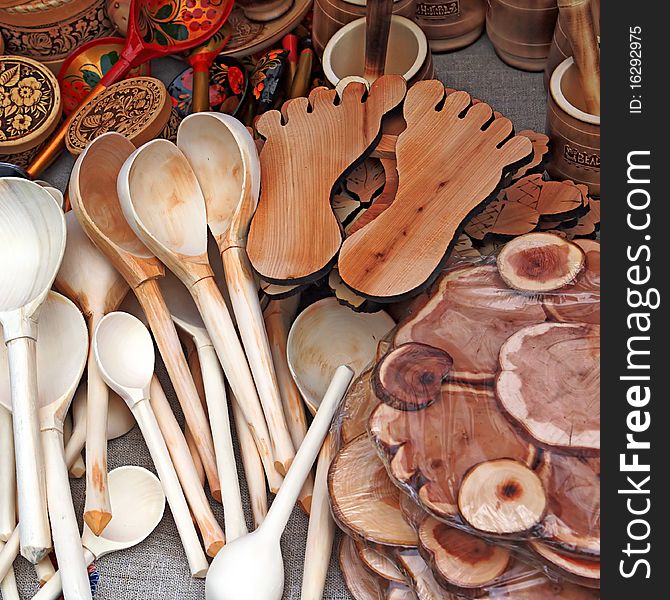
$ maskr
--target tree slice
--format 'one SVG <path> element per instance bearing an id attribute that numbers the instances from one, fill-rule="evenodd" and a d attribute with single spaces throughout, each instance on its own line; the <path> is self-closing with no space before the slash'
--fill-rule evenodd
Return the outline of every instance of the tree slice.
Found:
<path id="1" fill-rule="evenodd" d="M 516 459 L 529 466 L 533 464 L 536 452 L 516 431 L 500 410 L 492 390 L 452 383 L 442 385 L 441 398 L 423 410 L 415 411 L 400 411 L 382 403 L 372 413 L 368 426 L 372 438 L 387 458 L 391 477 L 409 493 L 415 496 L 427 512 L 446 522 L 461 524 L 458 514 L 458 493 L 463 476 L 475 465 L 484 461 L 507 457 Z"/>
<path id="2" fill-rule="evenodd" d="M 578 323 L 545 323 L 528 327 L 512 335 L 503 345 L 500 351 L 500 371 L 496 383 L 496 394 L 501 405 L 513 421 L 519 425 L 541 445 L 577 452 L 598 453 L 600 448 L 600 326 Z"/>
<path id="3" fill-rule="evenodd" d="M 494 265 L 458 267 L 448 272 L 431 293 L 429 300 L 398 328 L 394 341 L 396 346 L 410 342 L 424 343 L 443 350 L 451 356 L 454 362 L 451 378 L 472 381 L 493 379 L 497 370 L 499 352 L 502 345 L 513 333 L 529 325 L 545 322 L 546 316 L 539 300 L 509 289 L 501 279 Z"/>
<path id="4" fill-rule="evenodd" d="M 564 552 L 589 555 L 596 557 L 600 555 L 600 458 L 588 458 L 571 456 L 545 451 L 538 473 L 544 485 L 548 499 L 548 512 L 542 524 L 542 536 L 546 542 Z"/>
<path id="5" fill-rule="evenodd" d="M 442 382 L 450 372 L 453 362 L 450 356 L 442 350 L 424 344 L 408 343 L 397 347 L 384 357 L 374 369 L 373 380 L 374 391 L 380 400 L 400 410 L 419 410 L 426 407 L 440 397 Z"/>
<path id="6" fill-rule="evenodd" d="M 600 600 L 599 590 L 590 589 L 585 587 L 566 582 L 558 583 L 535 571 L 531 576 L 527 576 L 525 581 L 510 582 L 510 585 L 495 589 L 480 597 L 480 600 Z"/>
<path id="7" fill-rule="evenodd" d="M 345 224 L 361 207 L 360 201 L 346 194 L 336 194 L 331 200 L 331 206 L 335 215 L 340 223 Z"/>
<path id="8" fill-rule="evenodd" d="M 355 379 L 349 388 L 342 405 L 341 416 L 340 438 L 343 444 L 347 444 L 356 438 L 366 433 L 368 420 L 372 412 L 380 402 L 374 395 L 371 384 L 372 370 L 368 369 Z"/>
<path id="9" fill-rule="evenodd" d="M 341 529 L 360 540 L 385 546 L 417 547 L 417 534 L 403 519 L 399 506 L 399 490 L 392 483 L 374 447 L 365 434 L 341 449 L 337 454 L 330 467 L 328 481 L 331 506 L 334 517 Z"/>
<path id="10" fill-rule="evenodd" d="M 549 568 L 554 571 L 560 576 L 580 585 L 592 588 L 600 588 L 600 560 L 589 560 L 560 553 L 546 544 L 536 540 L 529 540 L 528 547 L 540 558 L 543 563 L 548 563 Z"/>
<path id="11" fill-rule="evenodd" d="M 331 190 L 336 182 L 352 164 L 356 162 L 378 136 L 383 115 L 399 104 L 404 97 L 406 85 L 402 77 L 391 75 L 376 79 L 368 94 L 364 84 L 352 83 L 345 88 L 340 102 L 336 104 L 336 90 L 316 89 L 309 97 L 292 100 L 285 109 L 286 122 L 282 125 L 282 114 L 277 111 L 269 111 L 258 120 L 257 129 L 266 140 L 261 155 L 261 197 L 249 231 L 247 249 L 252 265 L 263 278 L 274 283 L 303 283 L 316 280 L 326 272 L 334 260 L 342 242 L 342 233 L 330 203 Z"/>
<path id="12" fill-rule="evenodd" d="M 386 210 L 394 201 L 398 190 L 399 180 L 397 169 L 397 163 L 394 156 L 392 159 L 386 158 L 379 159 L 385 174 L 385 182 L 383 192 L 373 200 L 371 205 L 366 210 L 361 212 L 357 217 L 346 229 L 347 236 L 352 235 L 357 231 L 361 229 L 374 220 Z"/>
<path id="13" fill-rule="evenodd" d="M 511 122 L 504 118 L 494 119 L 491 107 L 483 103 L 471 106 L 471 97 L 466 92 L 456 92 L 445 97 L 445 87 L 438 81 L 422 81 L 410 88 L 403 108 L 408 127 L 398 138 L 396 149 L 400 182 L 396 198 L 389 208 L 367 226 L 346 239 L 340 252 L 339 263 L 340 274 L 347 285 L 365 297 L 387 302 L 415 294 L 435 279 L 446 260 L 463 221 L 497 193 L 497 188 L 505 175 L 530 159 L 533 150 L 529 139 L 521 136 L 510 137 L 513 131 Z M 431 143 L 438 131 L 441 143 Z"/>
<path id="14" fill-rule="evenodd" d="M 365 568 L 374 575 L 388 581 L 399 583 L 404 583 L 405 579 L 401 572 L 389 558 L 368 545 L 359 542 L 355 542 L 355 546 L 359 557 Z"/>
<path id="15" fill-rule="evenodd" d="M 553 234 L 535 232 L 519 237 L 507 243 L 497 257 L 497 266 L 501 277 L 511 288 L 525 292 L 542 293 L 560 289 L 574 281 L 584 266 L 585 258 L 583 251 L 576 245 Z"/>
<path id="16" fill-rule="evenodd" d="M 560 293 L 544 297 L 544 307 L 551 320 L 562 322 L 581 322 L 595 324 L 600 324 L 600 242 L 595 240 L 579 239 L 572 242 L 581 248 L 585 255 L 585 268 L 578 276 L 574 283 L 560 290 Z"/>
<path id="17" fill-rule="evenodd" d="M 385 596 L 380 580 L 370 572 L 366 570 L 358 555 L 354 541 L 347 536 L 343 536 L 340 544 L 339 553 L 339 562 L 344 581 L 349 591 L 355 600 L 383 600 Z"/>
<path id="18" fill-rule="evenodd" d="M 464 590 L 480 590 L 495 583 L 507 569 L 511 559 L 510 550 L 489 543 L 464 531 L 449 526 L 431 517 L 423 521 L 419 530 L 420 550 L 427 560 L 441 585 L 458 593 Z"/>
<path id="19" fill-rule="evenodd" d="M 409 585 L 414 592 L 418 600 L 459 600 L 457 596 L 443 588 L 436 580 L 430 567 L 417 550 L 393 550 L 393 557 L 398 567 L 405 575 Z"/>
<path id="20" fill-rule="evenodd" d="M 364 205 L 369 204 L 377 194 L 384 188 L 385 182 L 385 170 L 379 158 L 369 157 L 349 173 L 346 179 L 346 189 L 357 198 L 360 203 Z"/>
<path id="21" fill-rule="evenodd" d="M 428 513 L 424 511 L 422 507 L 408 494 L 403 492 L 400 496 L 400 508 L 402 515 L 406 522 L 410 524 L 417 532 L 424 520 L 429 517 Z"/>
<path id="22" fill-rule="evenodd" d="M 530 531 L 540 523 L 546 513 L 547 499 L 541 480 L 534 471 L 517 461 L 508 459 L 500 459 L 481 463 L 470 470 L 461 483 L 458 498 L 459 510 L 466 522 L 477 531 L 495 535 L 521 534 Z"/>

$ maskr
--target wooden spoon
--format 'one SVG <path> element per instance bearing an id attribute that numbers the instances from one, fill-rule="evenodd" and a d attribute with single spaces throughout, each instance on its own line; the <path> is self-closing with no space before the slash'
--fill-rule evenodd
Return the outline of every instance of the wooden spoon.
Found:
<path id="1" fill-rule="evenodd" d="M 174 144 L 165 140 L 153 140 L 137 150 L 126 161 L 118 177 L 118 192 L 125 217 L 137 235 L 175 274 L 186 286 L 193 297 L 211 338 L 227 378 L 253 429 L 262 452 L 267 452 L 268 440 L 262 439 L 263 426 L 258 420 L 258 408 L 249 406 L 258 404 L 258 397 L 247 361 L 232 320 L 216 282 L 207 256 L 207 228 L 205 202 L 196 177 L 186 158 Z M 287 444 L 276 443 L 283 439 L 277 436 L 282 430 L 288 435 L 284 422 L 283 430 L 278 418 L 272 419 L 266 406 L 265 414 L 273 445 L 275 464 L 280 473 L 286 472 L 294 453 L 290 437 Z M 246 324 L 239 321 L 240 330 L 244 331 Z"/>
<path id="2" fill-rule="evenodd" d="M 54 292 L 50 292 L 40 311 L 40 333 L 37 345 L 38 402 L 41 437 L 45 460 L 48 507 L 56 555 L 66 573 L 65 592 L 68 598 L 91 598 L 90 585 L 81 547 L 80 536 L 70 490 L 68 474 L 64 456 L 62 432 L 64 419 L 84 369 L 88 352 L 88 333 L 82 315 L 76 306 L 66 298 Z M 0 359 L 0 373 L 4 373 L 7 356 L 2 348 Z M 7 393 L 0 395 L 0 401 L 7 398 Z M 20 531 L 24 526 L 25 520 L 22 516 Z M 6 390 L 9 382 L 3 381 L 3 386 Z M 12 406 L 4 405 L 8 410 Z"/>
<path id="3" fill-rule="evenodd" d="M 105 531 L 104 537 L 96 537 L 86 525 L 82 538 L 86 562 L 89 564 L 111 553 L 128 549 L 140 543 L 154 531 L 162 519 L 165 506 L 165 495 L 159 479 L 146 469 L 135 466 L 123 466 L 111 471 L 108 476 L 109 492 L 114 518 Z M 62 590 L 61 572 L 57 572 L 55 576 L 34 596 L 32 600 L 57 600 Z"/>
<path id="4" fill-rule="evenodd" d="M 214 560 L 206 584 L 206 600 L 281 600 L 284 586 L 284 567 L 280 544 L 280 540 L 305 479 L 312 466 L 330 426 L 334 414 L 353 376 L 353 371 L 346 366 L 340 366 L 336 372 L 315 416 L 314 420 L 276 497 L 265 520 L 256 531 L 240 538 L 224 547 Z M 259 578 L 258 573 L 264 574 Z"/>
<path id="5" fill-rule="evenodd" d="M 63 213 L 49 193 L 37 184 L 22 179 L 10 177 L 0 179 L 0 274 L 0 323 L 3 327 L 4 341 L 7 347 L 14 417 L 13 422 L 18 492 L 18 506 L 24 522 L 21 532 L 21 552 L 30 562 L 35 563 L 45 556 L 51 544 L 46 508 L 44 461 L 40 442 L 37 400 L 36 348 L 38 312 L 52 284 L 64 253 L 66 232 Z"/>
<path id="6" fill-rule="evenodd" d="M 205 43 L 197 47 L 188 54 L 187 59 L 193 70 L 193 94 L 191 108 L 194 113 L 210 110 L 209 91 L 210 73 L 210 69 L 214 60 L 231 38 L 232 30 L 228 27 L 224 26 L 212 37 Z"/>
<path id="7" fill-rule="evenodd" d="M 55 280 L 55 287 L 79 306 L 87 320 L 91 335 L 99 320 L 107 313 L 117 309 L 129 289 L 127 283 L 107 259 L 92 243 L 86 235 L 72 211 L 66 214 L 67 240 L 64 258 Z M 86 498 L 84 519 L 96 536 L 101 533 L 112 518 L 107 489 L 107 438 L 108 390 L 97 369 L 92 353 L 89 352 L 87 375 L 88 381 L 86 462 L 88 466 L 86 478 Z"/>
<path id="8" fill-rule="evenodd" d="M 366 3 L 365 57 L 364 78 L 370 83 L 383 75 L 385 70 L 388 41 L 394 0 L 371 0 Z"/>
<path id="9" fill-rule="evenodd" d="M 118 60 L 93 89 L 88 96 L 88 99 L 100 93 L 112 84 L 122 79 L 129 70 L 160 56 L 167 56 L 188 50 L 201 44 L 217 32 L 229 16 L 233 4 L 233 0 L 225 0 L 215 3 L 198 0 L 175 3 L 170 0 L 132 0 L 125 46 Z M 27 169 L 29 176 L 34 178 L 50 165 L 63 149 L 67 130 L 77 111 L 73 111 L 63 122 L 58 130 L 33 160 Z"/>
<path id="10" fill-rule="evenodd" d="M 16 526 L 16 482 L 14 452 L 14 442 L 11 413 L 4 405 L 0 407 L 0 542 L 6 542 Z M 0 404 L 4 404 L 1 399 Z"/>
<path id="11" fill-rule="evenodd" d="M 175 327 L 161 293 L 157 280 L 164 275 L 164 267 L 158 260 L 139 240 L 125 221 L 116 192 L 116 179 L 123 163 L 134 150 L 134 146 L 120 134 L 108 133 L 94 140 L 76 161 L 70 181 L 70 193 L 74 211 L 85 232 L 93 242 L 108 258 L 126 280 L 135 294 L 146 316 L 188 424 L 195 438 L 212 492 L 216 499 L 220 489 L 213 443 L 206 416 L 200 401 L 181 347 Z"/>
<path id="12" fill-rule="evenodd" d="M 224 377 L 213 345 L 198 311 L 187 289 L 174 275 L 168 274 L 160 284 L 175 324 L 192 338 L 198 355 L 209 416 L 216 453 L 219 478 L 221 482 L 222 500 L 224 508 L 225 528 L 227 539 L 231 541 L 247 533 L 231 433 Z M 269 453 L 265 457 L 268 463 L 267 469 L 273 468 L 272 457 Z M 258 418 L 258 422 L 262 422 L 262 412 Z M 264 431 L 264 437 L 268 440 L 268 434 Z"/>
<path id="13" fill-rule="evenodd" d="M 105 316 L 97 326 L 92 342 L 96 361 L 104 379 L 111 388 L 124 398 L 137 420 L 162 483 L 185 551 L 192 575 L 196 577 L 204 577 L 209 566 L 199 541 L 187 504 L 164 439 L 149 401 L 149 389 L 154 370 L 154 350 L 151 335 L 140 321 L 128 313 L 114 312 Z"/>
<path id="14" fill-rule="evenodd" d="M 227 283 L 237 323 L 275 448 L 276 457 L 284 467 L 279 471 L 285 473 L 294 454 L 293 442 L 284 415 L 281 396 L 258 296 L 258 287 L 246 250 L 246 241 L 250 223 L 257 206 L 260 192 L 260 164 L 254 140 L 240 121 L 228 115 L 215 113 L 188 116 L 179 127 L 178 145 L 190 163 L 204 196 L 208 224 L 219 246 Z"/>
<path id="15" fill-rule="evenodd" d="M 384 310 L 374 314 L 358 313 L 338 303 L 336 299 L 331 297 L 319 301 L 305 309 L 295 320 L 288 335 L 287 350 L 288 366 L 310 412 L 316 414 L 320 400 L 338 364 L 347 364 L 357 377 L 374 359 L 378 344 L 395 325 L 393 320 Z M 335 525 L 330 512 L 327 481 L 328 469 L 336 450 L 334 441 L 329 435 L 320 452 L 316 473 L 306 548 L 301 599 L 306 600 L 320 597 L 323 593 L 335 531 Z"/>

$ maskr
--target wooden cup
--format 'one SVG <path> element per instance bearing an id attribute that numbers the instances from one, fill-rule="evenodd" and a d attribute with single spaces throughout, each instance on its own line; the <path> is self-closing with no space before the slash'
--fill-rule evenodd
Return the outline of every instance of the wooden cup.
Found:
<path id="1" fill-rule="evenodd" d="M 547 116 L 547 130 L 552 146 L 551 157 L 546 169 L 552 178 L 561 180 L 568 179 L 588 186 L 590 195 L 600 197 L 600 117 L 587 113 L 576 67 L 572 58 L 568 58 L 559 65 L 551 76 Z"/>
<path id="2" fill-rule="evenodd" d="M 418 0 L 415 19 L 428 38 L 431 50 L 435 52 L 443 52 L 456 50 L 468 46 L 479 38 L 483 31 L 485 23 L 486 5 L 485 0 Z"/>

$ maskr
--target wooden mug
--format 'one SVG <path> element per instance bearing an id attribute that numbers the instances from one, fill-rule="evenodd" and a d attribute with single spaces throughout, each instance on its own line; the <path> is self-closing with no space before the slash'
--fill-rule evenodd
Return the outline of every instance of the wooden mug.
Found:
<path id="1" fill-rule="evenodd" d="M 433 52 L 441 52 L 450 51 L 462 48 L 476 41 L 482 33 L 484 29 L 486 10 L 485 0 L 419 0 L 417 4 L 415 19 L 426 35 L 429 41 L 430 47 Z"/>
<path id="2" fill-rule="evenodd" d="M 510 66 L 529 71 L 543 71 L 550 49 L 554 30 L 558 15 L 557 0 L 488 0 L 486 23 L 487 33 L 499 57 Z"/>
<path id="3" fill-rule="evenodd" d="M 570 57 L 563 61 L 555 70 L 550 79 L 550 84 L 546 128 L 552 145 L 551 156 L 546 169 L 552 178 L 562 180 L 568 179 L 588 186 L 590 195 L 600 197 L 600 117 L 587 113 L 574 60 Z"/>

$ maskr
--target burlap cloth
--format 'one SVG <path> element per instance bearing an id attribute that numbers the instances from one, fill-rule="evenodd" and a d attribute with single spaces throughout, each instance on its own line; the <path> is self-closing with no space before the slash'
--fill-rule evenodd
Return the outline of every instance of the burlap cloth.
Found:
<path id="1" fill-rule="evenodd" d="M 96 563 L 101 578 L 97 598 L 101 600 L 187 600 L 204 598 L 204 581 L 191 578 L 172 518 L 167 507 L 163 521 L 152 535 L 136 548 L 106 557 Z M 512 120 L 517 131 L 527 128 L 544 131 L 546 98 L 541 75 L 522 72 L 508 67 L 497 58 L 488 40 L 484 37 L 472 46 L 460 52 L 435 56 L 437 76 L 450 87 L 467 91 L 472 95 L 490 103 L 494 108 Z M 286 568 L 285 599 L 299 599 L 308 518 L 296 509 L 281 540 Z M 130 463 L 154 470 L 140 431 L 136 428 L 125 437 L 109 443 L 109 469 Z M 334 600 L 351 598 L 342 580 L 334 554 L 323 599 Z M 37 588 L 33 570 L 22 558 L 15 565 L 22 597 L 30 598 Z M 61 189 L 65 189 L 73 160 L 65 155 L 43 177 Z M 153 74 L 168 83 L 183 66 L 175 60 L 165 59 L 154 65 Z M 72 488 L 77 514 L 83 513 L 84 481 L 72 481 Z M 161 378 L 180 421 L 182 415 L 163 371 Z M 222 512 L 219 505 L 215 505 L 215 513 L 222 523 Z M 246 496 L 245 481 L 242 492 Z"/>

